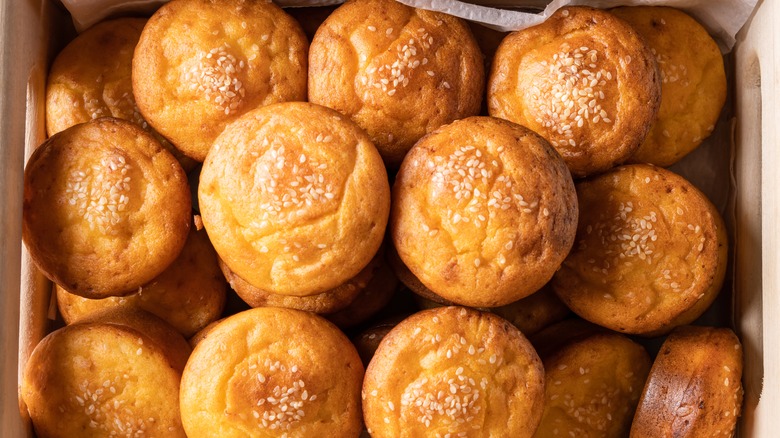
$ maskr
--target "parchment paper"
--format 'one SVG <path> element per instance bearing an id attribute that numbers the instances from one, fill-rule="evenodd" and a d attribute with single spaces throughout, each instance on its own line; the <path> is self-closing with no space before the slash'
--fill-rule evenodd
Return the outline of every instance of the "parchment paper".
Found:
<path id="1" fill-rule="evenodd" d="M 663 5 L 679 8 L 689 13 L 704 25 L 716 39 L 724 53 L 730 50 L 735 42 L 735 36 L 745 23 L 754 9 L 758 0 L 554 0 L 539 14 L 474 5 L 455 0 L 397 0 L 403 3 L 414 7 L 439 11 L 477 22 L 500 31 L 511 31 L 523 29 L 540 23 L 560 7 L 567 5 L 585 4 L 601 8 L 607 8 L 624 5 Z M 149 13 L 168 0 L 62 0 L 63 5 L 68 9 L 72 16 L 77 29 L 81 31 L 107 17 L 131 12 L 140 13 Z M 283 7 L 322 6 L 341 3 L 343 0 L 276 0 L 275 2 Z M 504 0 L 492 4 L 496 6 L 507 7 L 537 6 L 542 2 L 535 0 L 528 2 L 523 0 L 511 1 Z M 491 0 L 487 0 L 479 3 L 491 4 Z"/>

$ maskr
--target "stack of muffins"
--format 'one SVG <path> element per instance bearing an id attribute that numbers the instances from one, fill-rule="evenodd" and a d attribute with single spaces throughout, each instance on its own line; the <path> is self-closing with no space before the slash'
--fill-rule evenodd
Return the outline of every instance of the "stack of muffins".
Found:
<path id="1" fill-rule="evenodd" d="M 53 281 L 64 327 L 51 333 L 36 347 L 25 370 L 21 392 L 38 436 L 337 437 L 581 437 L 732 436 L 741 408 L 742 351 L 738 338 L 727 328 L 687 326 L 708 308 L 722 288 L 727 262 L 727 233 L 717 208 L 689 182 L 665 168 L 695 149 L 713 130 L 725 101 L 726 85 L 721 53 L 706 31 L 684 12 L 662 7 L 562 8 L 541 25 L 507 35 L 496 48 L 501 35 L 442 13 L 415 9 L 390 0 L 351 0 L 337 8 L 287 12 L 262 0 L 171 0 L 148 19 L 120 18 L 101 23 L 81 34 L 58 55 L 49 74 L 46 111 L 49 139 L 34 152 L 25 171 L 23 239 L 40 270 Z M 654 363 L 641 339 L 669 335 Z"/>

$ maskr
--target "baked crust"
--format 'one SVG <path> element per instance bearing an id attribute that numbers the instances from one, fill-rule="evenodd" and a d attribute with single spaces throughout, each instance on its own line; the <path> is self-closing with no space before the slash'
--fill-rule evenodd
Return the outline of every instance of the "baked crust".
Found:
<path id="1" fill-rule="evenodd" d="M 544 391 L 544 372 L 538 356 L 524 336 L 508 322 L 494 315 L 460 307 L 447 307 L 418 312 L 400 323 L 384 337 L 367 369 L 363 387 L 363 403 L 364 417 L 368 432 L 375 438 L 389 437 L 404 438 L 424 436 L 469 434 L 477 428 L 483 436 L 532 437 L 542 414 Z"/>
<path id="2" fill-rule="evenodd" d="M 526 128 L 504 120 L 487 117 L 472 117 L 446 125 L 423 138 L 408 154 L 396 178 L 391 209 L 391 235 L 397 252 L 404 263 L 423 285 L 441 297 L 458 304 L 479 307 L 496 307 L 516 301 L 540 289 L 552 276 L 569 251 L 574 240 L 578 210 L 572 179 L 563 161 L 546 141 Z"/>
<path id="3" fill-rule="evenodd" d="M 348 116 L 368 133 L 388 166 L 396 169 L 407 152 L 424 134 L 455 120 L 478 114 L 484 91 L 484 70 L 482 54 L 467 24 L 459 18 L 442 13 L 413 8 L 391 0 L 351 0 L 333 12 L 318 30 L 313 39 L 309 56 L 309 101 L 331 107 Z"/>
<path id="4" fill-rule="evenodd" d="M 185 437 L 179 414 L 179 383 L 183 367 L 189 353 L 189 346 L 181 336 L 160 320 L 144 312 L 127 309 L 120 312 L 108 312 L 50 333 L 35 348 L 26 366 L 20 392 L 28 409 L 38 438 L 94 437 L 140 435 L 175 437 Z"/>
<path id="5" fill-rule="evenodd" d="M 542 24 L 510 34 L 503 40 L 496 53 L 488 83 L 488 107 L 490 115 L 510 120 L 532 129 L 550 142 L 562 156 L 575 178 L 604 171 L 627 160 L 640 146 L 656 116 L 661 96 L 660 79 L 652 52 L 637 33 L 627 23 L 605 11 L 586 7 L 566 7 L 558 10 Z"/>
<path id="6" fill-rule="evenodd" d="M 222 261 L 235 273 L 255 287 L 279 295 L 310 296 L 335 288 L 358 274 L 376 254 L 383 240 L 389 209 L 389 183 L 381 158 L 364 132 L 353 123 L 333 110 L 309 103 L 288 102 L 258 108 L 230 125 L 217 140 L 202 169 L 199 188 L 199 201 L 203 223 Z"/>
<path id="7" fill-rule="evenodd" d="M 278 437 L 285 433 L 298 437 L 357 437 L 361 431 L 360 402 L 360 387 L 364 368 L 353 345 L 334 325 L 315 315 L 291 309 L 266 307 L 252 309 L 227 318 L 212 329 L 196 346 L 183 374 L 181 388 L 181 407 L 183 424 L 189 438 L 210 437 L 228 438 L 252 436 L 261 437 Z"/>
<path id="8" fill-rule="evenodd" d="M 70 292 L 89 298 L 101 298 L 128 294 L 154 279 L 176 259 L 185 243 L 189 230 L 191 218 L 191 198 L 186 175 L 177 161 L 156 139 L 133 123 L 119 119 L 101 118 L 68 129 L 49 138 L 30 157 L 25 170 L 23 239 L 35 263 L 47 277 Z"/>
<path id="9" fill-rule="evenodd" d="M 556 344 L 556 348 L 541 357 L 545 367 L 545 397 L 544 412 L 535 436 L 544 437 L 564 436 L 589 437 L 622 437 L 628 435 L 632 419 L 651 365 L 651 358 L 642 346 L 619 334 L 597 329 L 585 334 L 578 333 L 578 324 L 560 323 L 562 330 L 555 326 L 549 331 L 545 330 L 532 340 L 535 346 L 539 342 Z"/>
<path id="10" fill-rule="evenodd" d="M 87 299 L 68 292 L 55 284 L 58 307 L 65 322 L 71 324 L 91 314 L 113 307 L 132 307 L 144 310 L 157 316 L 171 325 L 185 337 L 189 337 L 219 317 L 223 310 L 225 303 L 227 284 L 218 267 L 216 254 L 208 239 L 205 231 L 191 227 L 186 243 L 176 260 L 162 273 L 135 293 L 124 297 L 110 297 L 98 300 Z"/>
<path id="11" fill-rule="evenodd" d="M 673 331 L 662 346 L 654 362 L 631 427 L 630 438 L 659 437 L 732 437 L 742 406 L 743 391 L 741 382 L 743 365 L 742 348 L 737 337 L 730 329 L 720 328 L 685 326 Z"/>
<path id="12" fill-rule="evenodd" d="M 723 283 L 727 261 L 727 237 L 722 218 L 712 203 L 688 181 L 669 171 L 650 165 L 637 164 L 622 166 L 602 175 L 577 183 L 577 191 L 582 214 L 578 226 L 576 244 L 552 282 L 555 292 L 575 313 L 592 322 L 619 332 L 654 336 L 667 332 L 676 326 L 689 323 L 702 314 L 718 294 Z"/>
<path id="13" fill-rule="evenodd" d="M 726 99 L 727 87 L 723 58 L 717 44 L 702 25 L 681 10 L 665 7 L 622 7 L 609 10 L 613 14 L 626 21 L 644 38 L 656 58 L 659 67 L 661 80 L 661 103 L 657 118 L 643 143 L 629 161 L 638 163 L 645 162 L 665 167 L 674 164 L 694 149 L 712 133 Z"/>
<path id="14" fill-rule="evenodd" d="M 305 99 L 308 42 L 298 23 L 273 3 L 262 0 L 173 0 L 160 8 L 149 20 L 143 31 L 134 55 L 132 69 L 133 89 L 138 107 L 148 122 L 186 154 L 197 161 L 203 161 L 216 138 L 228 124 L 254 108 L 272 103 Z"/>

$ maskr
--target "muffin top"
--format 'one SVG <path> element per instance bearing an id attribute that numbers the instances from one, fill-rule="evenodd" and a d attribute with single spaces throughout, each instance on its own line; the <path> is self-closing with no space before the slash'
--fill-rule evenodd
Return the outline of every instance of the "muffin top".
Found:
<path id="1" fill-rule="evenodd" d="M 213 142 L 227 124 L 254 108 L 271 103 L 306 99 L 307 40 L 298 23 L 273 3 L 262 0 L 174 0 L 162 6 L 150 19 L 143 31 L 134 55 L 132 71 L 133 91 L 139 108 L 150 124 L 192 159 L 203 161 Z"/>
<path id="2" fill-rule="evenodd" d="M 635 410 L 651 365 L 650 357 L 643 347 L 624 336 L 602 329 L 586 334 L 579 332 L 577 325 L 563 322 L 559 331 L 554 325 L 550 331 L 559 332 L 548 334 L 548 330 L 543 331 L 531 342 L 558 343 L 557 348 L 544 354 L 540 351 L 545 368 L 545 403 L 543 416 L 536 436 L 542 437 L 555 436 L 597 437 L 612 436 L 627 436 Z M 551 339 L 563 334 L 566 339 Z"/>
<path id="3" fill-rule="evenodd" d="M 504 120 L 486 117 L 471 117 L 445 126 L 423 138 L 407 155 L 395 181 L 391 218 L 391 234 L 398 254 L 414 275 L 429 289 L 439 296 L 458 304 L 481 307 L 492 307 L 508 304 L 533 293 L 547 283 L 572 246 L 576 227 L 578 209 L 572 179 L 562 159 L 546 141 L 526 128 Z"/>
<path id="4" fill-rule="evenodd" d="M 309 101 L 333 108 L 348 116 L 367 132 L 389 167 L 397 168 L 408 150 L 426 133 L 455 120 L 478 114 L 484 90 L 484 70 L 482 53 L 464 20 L 443 13 L 416 9 L 391 0 L 351 0 L 333 12 L 317 31 L 311 45 L 308 89 Z"/>
<path id="5" fill-rule="evenodd" d="M 177 161 L 156 139 L 133 123 L 118 119 L 102 118 L 84 124 L 76 125 L 49 138 L 31 156 L 25 171 L 23 238 L 35 263 L 49 278 L 70 292 L 89 298 L 129 294 L 153 279 L 169 266 L 179 254 L 187 238 L 191 219 L 191 199 L 186 175 Z"/>
<path id="6" fill-rule="evenodd" d="M 300 437 L 358 437 L 361 428 L 360 407 L 360 385 L 364 370 L 356 350 L 349 340 L 332 324 L 310 313 L 295 310 L 269 307 L 252 309 L 227 318 L 212 328 L 196 346 L 183 374 L 181 396 L 182 421 L 189 437 L 246 437 L 249 432 L 256 437 L 277 437 L 283 434 Z"/>
<path id="7" fill-rule="evenodd" d="M 657 118 L 644 141 L 629 161 L 640 163 L 649 163 L 664 167 L 672 165 L 694 149 L 712 133 L 726 98 L 727 87 L 723 58 L 717 44 L 702 25 L 684 12 L 672 7 L 623 7 L 610 10 L 613 14 L 627 21 L 646 41 L 657 61 L 661 79 L 661 103 Z"/>
<path id="8" fill-rule="evenodd" d="M 367 429 L 373 437 L 405 437 L 469 434 L 477 428 L 486 436 L 532 437 L 541 416 L 544 394 L 544 372 L 538 356 L 524 336 L 508 322 L 494 315 L 460 307 L 445 307 L 420 312 L 401 322 L 384 337 L 368 367 L 363 386 L 363 409 Z"/>
<path id="9" fill-rule="evenodd" d="M 179 412 L 179 384 L 181 373 L 190 351 L 186 341 L 169 326 L 151 315 L 132 309 L 111 311 L 82 322 L 52 332 L 37 345 L 26 366 L 21 392 L 38 436 L 45 437 L 73 437 L 138 436 L 142 435 L 184 437 Z"/>
<path id="10" fill-rule="evenodd" d="M 347 118 L 330 109 L 313 104 L 292 102 L 265 106 L 249 113 L 230 125 L 217 140 L 203 167 L 200 178 L 199 201 L 204 225 L 220 257 L 233 272 L 257 288 L 276 294 L 302 296 L 313 295 L 337 287 L 359 273 L 375 255 L 383 239 L 388 216 L 390 196 L 387 175 L 380 156 L 364 132 Z"/>
<path id="11" fill-rule="evenodd" d="M 725 328 L 683 326 L 674 330 L 663 344 L 652 367 L 641 397 L 631 429 L 631 438 L 662 436 L 689 437 L 709 436 L 721 438 L 733 437 L 738 419 L 741 413 L 743 397 L 742 377 L 743 367 L 743 351 L 739 340 L 732 330 Z"/>
<path id="12" fill-rule="evenodd" d="M 675 326 L 688 323 L 697 317 L 708 307 L 719 291 L 725 274 L 728 244 L 722 219 L 710 201 L 688 181 L 669 171 L 649 165 L 626 165 L 576 185 L 582 214 L 579 221 L 575 246 L 553 279 L 553 287 L 561 299 L 576 313 L 590 321 L 617 331 L 651 335 L 670 330 Z"/>
<path id="13" fill-rule="evenodd" d="M 660 80 L 653 54 L 639 35 L 626 23 L 607 12 L 586 7 L 559 8 L 545 23 L 508 35 L 502 42 L 495 56 L 488 85 L 488 106 L 490 115 L 507 119 L 528 127 L 547 139 L 563 157 L 573 175 L 579 177 L 604 171 L 627 160 L 640 145 L 655 118 L 660 102 Z"/>

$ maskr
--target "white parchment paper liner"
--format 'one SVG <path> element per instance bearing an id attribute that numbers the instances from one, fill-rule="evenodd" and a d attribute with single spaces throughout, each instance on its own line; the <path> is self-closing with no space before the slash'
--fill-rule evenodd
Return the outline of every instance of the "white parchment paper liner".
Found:
<path id="1" fill-rule="evenodd" d="M 511 31 L 523 29 L 540 23 L 561 6 L 583 4 L 601 8 L 607 8 L 625 5 L 640 5 L 669 6 L 681 9 L 692 15 L 705 26 L 718 42 L 724 52 L 730 51 L 735 42 L 735 36 L 745 23 L 759 0 L 554 0 L 539 14 L 474 5 L 456 0 L 397 0 L 402 3 L 415 7 L 443 12 L 483 24 L 500 31 Z M 128 13 L 149 13 L 167 1 L 165 0 L 61 0 L 71 14 L 78 30 L 83 30 L 107 17 Z M 277 0 L 276 3 L 283 7 L 322 6 L 341 3 L 343 0 Z M 493 3 L 489 0 L 482 2 L 503 7 L 538 7 L 546 2 L 538 0 L 523 1 L 500 0 Z"/>

